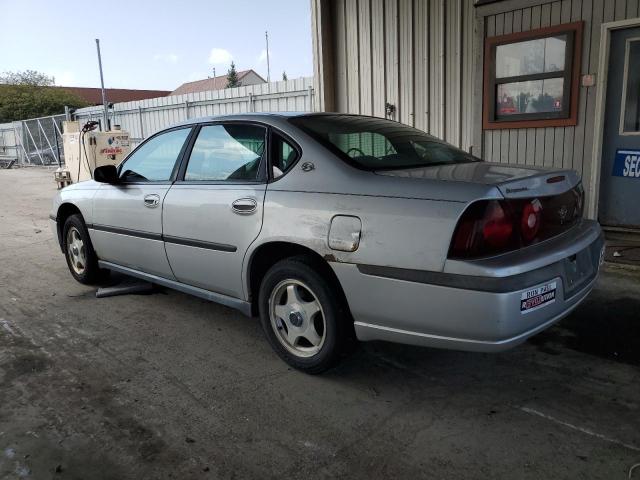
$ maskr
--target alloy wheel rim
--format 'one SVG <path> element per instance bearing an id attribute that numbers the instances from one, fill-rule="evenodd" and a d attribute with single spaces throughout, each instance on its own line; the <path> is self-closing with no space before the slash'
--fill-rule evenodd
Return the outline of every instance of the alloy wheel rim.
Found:
<path id="1" fill-rule="evenodd" d="M 76 274 L 81 275 L 85 272 L 87 264 L 86 255 L 86 249 L 80 233 L 76 227 L 71 227 L 67 234 L 67 251 L 71 266 Z"/>
<path id="2" fill-rule="evenodd" d="M 317 354 L 323 346 L 326 336 L 326 325 L 324 313 L 321 305 L 313 291 L 304 283 L 295 279 L 287 279 L 278 283 L 272 291 L 269 300 L 269 311 L 271 326 L 279 342 L 293 355 L 306 358 Z"/>

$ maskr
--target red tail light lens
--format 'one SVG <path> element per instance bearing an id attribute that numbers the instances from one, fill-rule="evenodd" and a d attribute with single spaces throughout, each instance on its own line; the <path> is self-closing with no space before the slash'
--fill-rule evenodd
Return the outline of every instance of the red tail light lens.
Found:
<path id="1" fill-rule="evenodd" d="M 524 205 L 522 212 L 520 228 L 520 232 L 525 242 L 529 243 L 534 240 L 540 229 L 542 216 L 542 207 L 541 203 L 538 199 L 534 199 Z"/>
<path id="2" fill-rule="evenodd" d="M 499 202 L 495 201 L 489 203 L 484 215 L 482 228 L 483 238 L 486 243 L 491 246 L 500 249 L 505 247 L 509 242 L 512 237 L 513 231 L 513 223 L 506 213 L 505 210 Z"/>
<path id="3" fill-rule="evenodd" d="M 499 253 L 512 249 L 514 244 L 514 222 L 505 203 L 497 200 L 475 202 L 463 214 L 454 234 L 449 256 L 455 258 L 465 258 L 485 256 L 494 253 Z"/>
<path id="4" fill-rule="evenodd" d="M 498 254 L 524 247 L 547 239 L 565 232 L 575 225 L 582 217 L 584 194 L 581 183 L 572 189 L 557 195 L 535 198 L 495 200 L 484 200 L 473 203 L 464 211 L 454 232 L 448 258 L 465 259 L 480 258 Z"/>

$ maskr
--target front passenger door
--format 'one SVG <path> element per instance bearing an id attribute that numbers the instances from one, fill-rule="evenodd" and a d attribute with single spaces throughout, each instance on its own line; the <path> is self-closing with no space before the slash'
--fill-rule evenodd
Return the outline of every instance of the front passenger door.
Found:
<path id="1" fill-rule="evenodd" d="M 171 267 L 178 281 L 236 298 L 243 298 L 242 277 L 242 265 L 244 256 L 249 246 L 259 234 L 262 224 L 263 205 L 266 188 L 266 127 L 255 124 L 232 122 L 201 126 L 188 161 L 165 199 L 163 223 L 165 246 Z"/>
<path id="2" fill-rule="evenodd" d="M 167 259 L 162 238 L 162 203 L 176 175 L 178 162 L 186 146 L 191 129 L 183 127 L 163 132 L 149 139 L 132 153 L 119 167 L 120 182 L 116 184 L 103 184 L 95 196 L 93 209 L 94 215 L 93 224 L 89 226 L 92 242 L 100 259 L 166 278 L 175 279 Z"/>

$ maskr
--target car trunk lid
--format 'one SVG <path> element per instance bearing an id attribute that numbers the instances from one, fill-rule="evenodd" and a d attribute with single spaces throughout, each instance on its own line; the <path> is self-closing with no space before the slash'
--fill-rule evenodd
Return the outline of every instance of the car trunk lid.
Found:
<path id="1" fill-rule="evenodd" d="M 471 162 L 442 165 L 438 165 L 407 169 L 376 171 L 377 174 L 387 176 L 469 183 L 495 186 L 505 198 L 509 199 L 552 196 L 561 194 L 575 187 L 580 181 L 576 172 L 571 170 L 552 170 L 526 166 L 518 166 L 489 162 Z"/>
<path id="2" fill-rule="evenodd" d="M 455 182 L 495 187 L 504 198 L 499 200 L 480 197 L 470 203 L 459 221 L 453 238 L 450 255 L 454 258 L 469 258 L 500 253 L 532 245 L 564 233 L 578 223 L 583 214 L 584 194 L 580 180 L 576 172 L 569 170 L 545 170 L 537 168 L 484 162 L 471 162 L 410 169 L 375 172 L 382 175 Z"/>

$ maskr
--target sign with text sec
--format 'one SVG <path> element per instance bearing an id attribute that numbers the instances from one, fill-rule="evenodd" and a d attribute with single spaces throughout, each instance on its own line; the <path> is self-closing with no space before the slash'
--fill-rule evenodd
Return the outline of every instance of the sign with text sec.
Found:
<path id="1" fill-rule="evenodd" d="M 640 180 L 640 150 L 617 149 L 615 156 L 612 175 L 614 176 L 638 179 Z"/>

